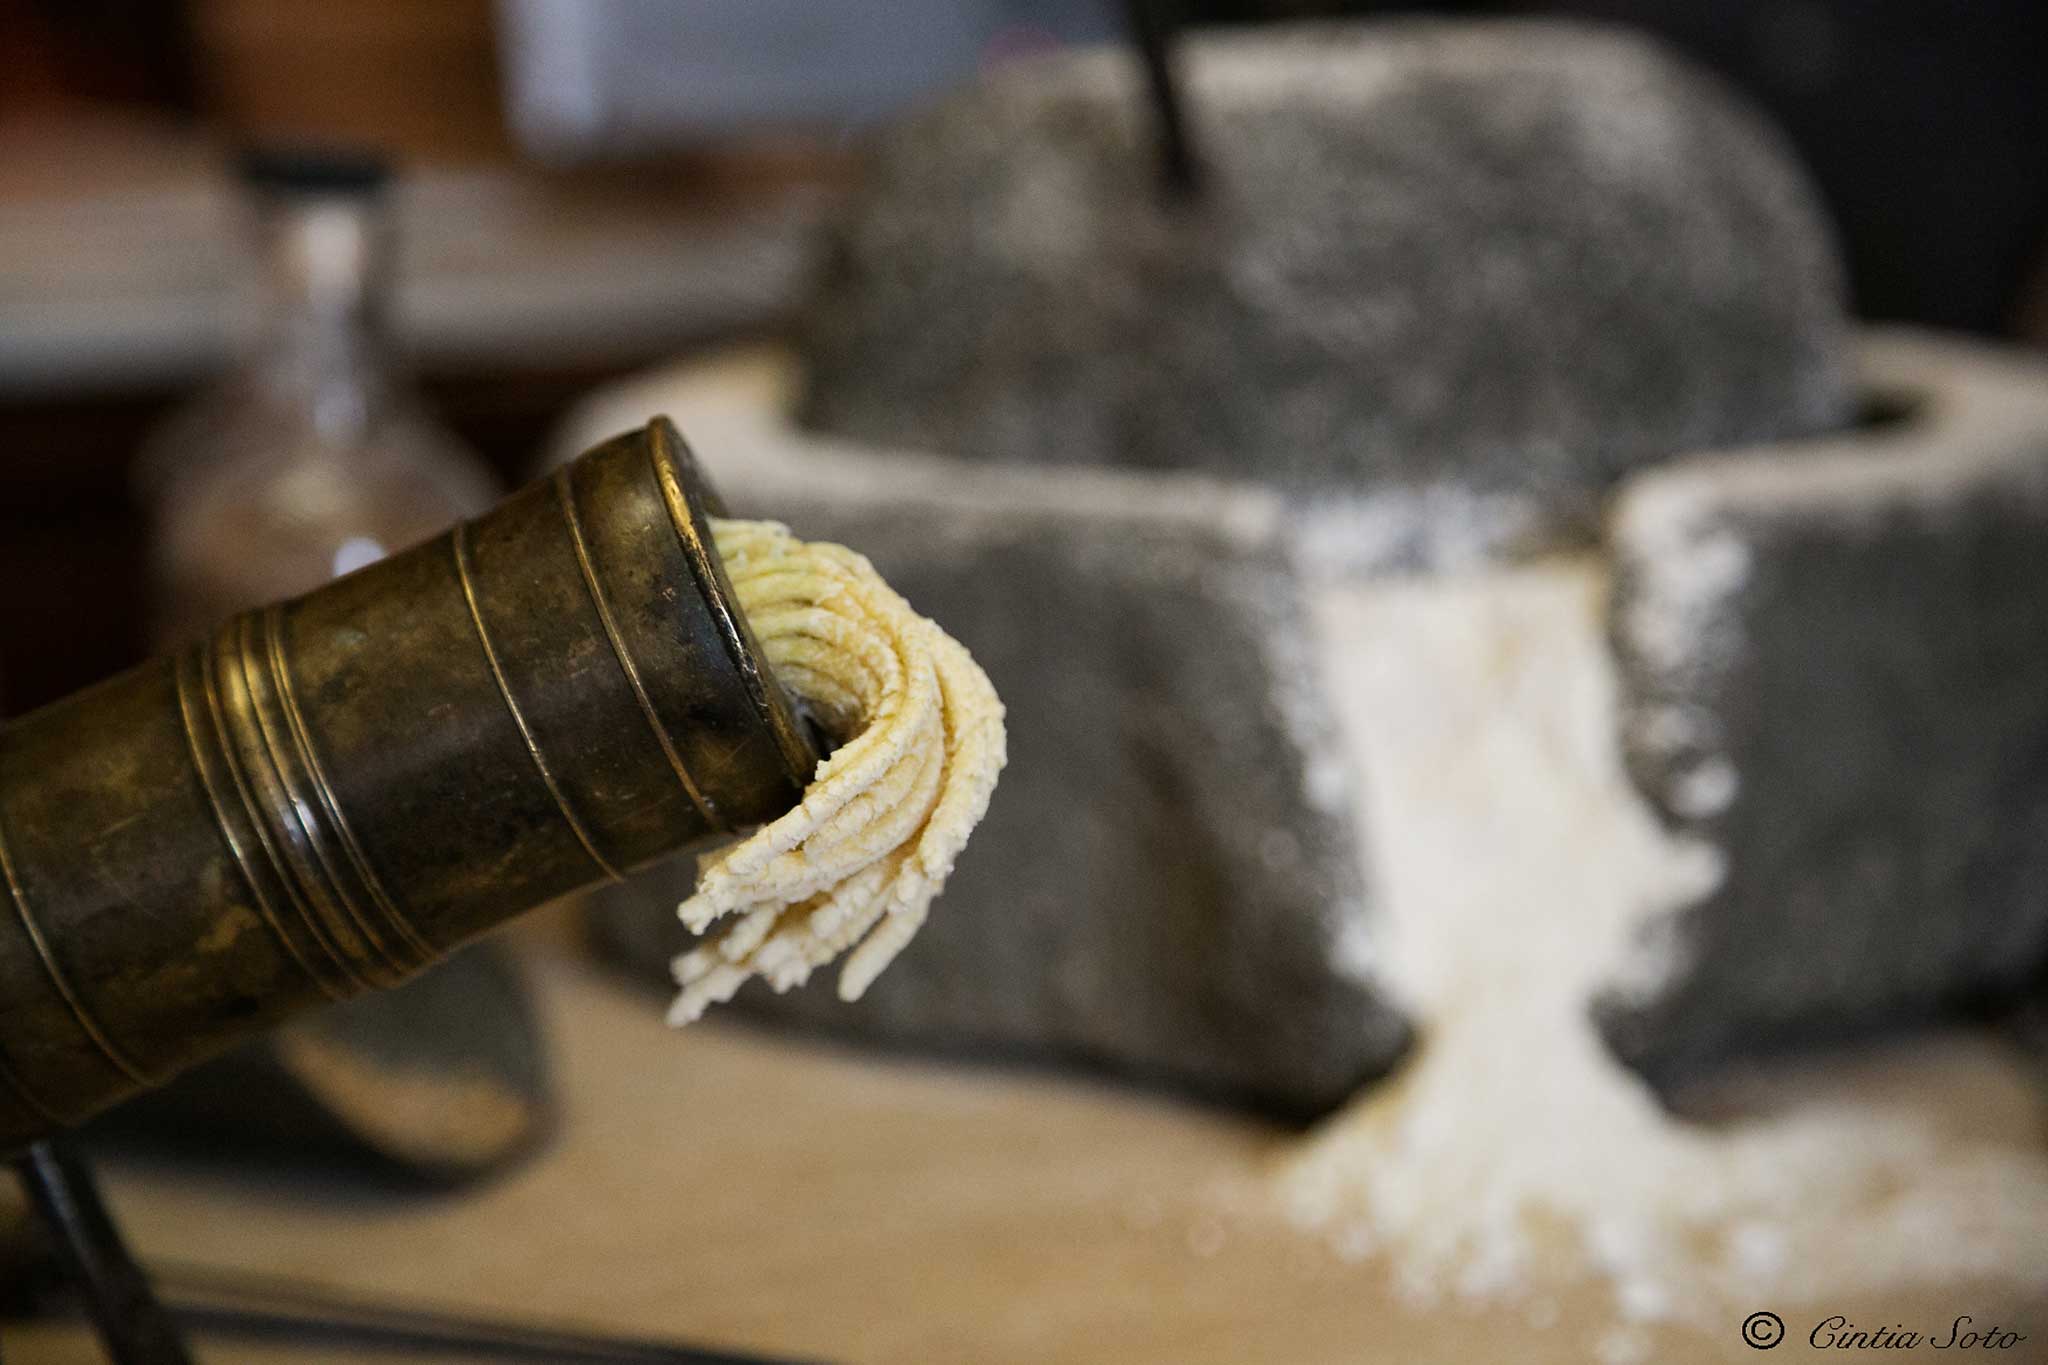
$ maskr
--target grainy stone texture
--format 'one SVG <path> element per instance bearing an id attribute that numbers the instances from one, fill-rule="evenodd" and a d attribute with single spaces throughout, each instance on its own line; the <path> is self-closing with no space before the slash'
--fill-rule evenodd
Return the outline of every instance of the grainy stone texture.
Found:
<path id="1" fill-rule="evenodd" d="M 1641 38 L 1569 23 L 1400 21 L 1194 38 L 1186 47 L 1187 88 L 1210 170 L 1207 197 L 1191 208 L 1161 200 L 1138 79 L 1126 53 L 1100 50 L 1017 66 L 885 136 L 844 224 L 805 329 L 808 426 L 881 444 L 1032 465 L 1087 463 L 1198 470 L 1344 494 L 1401 486 L 1530 496 L 1553 523 L 1585 525 L 1601 491 L 1626 470 L 1678 451 L 1815 432 L 1845 416 L 1848 343 L 1838 260 L 1817 202 L 1774 131 L 1714 82 Z"/>
<path id="2" fill-rule="evenodd" d="M 1610 991 L 1599 1011 L 1611 1045 L 1655 1080 L 1677 1079 L 1728 1056 L 2008 998 L 2048 978 L 2048 364 L 1952 342 L 1895 334 L 1870 345 L 1867 365 L 1894 422 L 1809 445 L 1703 458 L 1642 475 L 1624 491 L 1611 530 L 1619 577 L 1612 622 L 1625 694 L 1624 738 L 1633 776 L 1665 817 L 1719 846 L 1727 863 L 1719 890 L 1660 926 L 1636 985 Z"/>
<path id="3" fill-rule="evenodd" d="M 1295 567 L 1283 552 L 1279 504 L 1270 495 L 1179 478 L 1072 472 L 1058 480 L 859 450 L 806 459 L 800 437 L 736 431 L 686 411 L 702 453 L 730 501 L 789 522 L 799 534 L 857 545 L 911 601 L 959 636 L 987 669 L 1009 709 L 1011 766 L 926 928 L 857 1005 L 841 1004 L 825 979 L 779 998 L 755 982 L 738 996 L 739 1009 L 859 1038 L 982 1055 L 1080 1061 L 1294 1117 L 1324 1112 L 1389 1067 L 1406 1046 L 1407 1028 L 1370 985 L 1366 895 L 1350 814 L 1348 770 L 1317 682 Z M 686 938 L 672 913 L 693 872 L 686 863 L 608 895 L 598 934 L 613 952 L 660 973 Z"/>

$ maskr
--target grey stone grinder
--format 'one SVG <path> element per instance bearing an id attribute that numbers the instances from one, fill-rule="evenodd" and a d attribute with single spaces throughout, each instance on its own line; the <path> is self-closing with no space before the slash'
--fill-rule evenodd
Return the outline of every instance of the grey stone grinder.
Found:
<path id="1" fill-rule="evenodd" d="M 1662 926 L 1680 964 L 1652 989 L 1615 987 L 1597 1007 L 1616 1052 L 1663 1084 L 1739 1056 L 2000 1003 L 2038 984 L 2048 951 L 2048 543 L 2048 369 L 1938 338 L 1856 336 L 1826 222 L 1778 136 L 1715 82 L 1639 39 L 1575 25 L 1414 21 L 1195 39 L 1185 56 L 1192 117 L 1210 163 L 1207 198 L 1182 206 L 1155 195 L 1136 74 L 1121 53 L 1079 53 L 1017 68 L 887 132 L 839 228 L 802 331 L 804 433 L 697 428 L 734 503 L 858 547 L 986 663 L 1013 711 L 1012 770 L 929 927 L 857 1007 L 824 992 L 742 992 L 738 1008 L 797 1026 L 915 1049 L 1078 1062 L 1295 1117 L 1322 1113 L 1397 1063 L 1412 1032 L 1372 969 L 1373 874 L 1329 740 L 1331 703 L 1302 639 L 1305 608 L 1321 583 L 1482 563 L 1558 546 L 1611 558 L 1622 737 L 1634 778 L 1663 818 L 1718 845 L 1729 871 L 1715 894 Z M 655 980 L 684 937 L 671 916 L 690 867 L 612 894 L 593 919 L 603 949 Z"/>

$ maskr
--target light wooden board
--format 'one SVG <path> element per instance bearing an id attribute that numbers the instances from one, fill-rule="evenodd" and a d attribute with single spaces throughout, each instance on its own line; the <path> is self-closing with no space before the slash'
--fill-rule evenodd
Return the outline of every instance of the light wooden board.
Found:
<path id="1" fill-rule="evenodd" d="M 1549 1326 L 1533 1326 L 1530 1308 L 1424 1311 L 1403 1306 L 1377 1264 L 1348 1262 L 1284 1225 L 1263 1203 L 1261 1177 L 1284 1134 L 1216 1112 L 1048 1075 L 890 1060 L 715 1022 L 675 1036 L 660 1023 L 661 999 L 625 988 L 541 939 L 533 956 L 565 1106 L 560 1137 L 541 1158 L 483 1189 L 427 1198 L 239 1173 L 120 1165 L 109 1172 L 110 1193 L 143 1254 L 289 1275 L 372 1296 L 424 1298 L 500 1316 L 573 1323 L 841 1362 L 1178 1365 L 1280 1361 L 1293 1365 L 1585 1365 L 1599 1361 L 1605 1311 L 1594 1295 L 1560 1297 Z M 1960 1287 L 1857 1305 L 1774 1305 L 1801 1338 L 1814 1320 L 1840 1308 L 1883 1323 L 2027 1310 Z M 1719 1332 L 1655 1331 L 1638 1342 L 1660 1363 L 1833 1358 L 1794 1340 L 1766 1358 L 1740 1346 L 1735 1321 Z M 9 1364 L 97 1360 L 82 1331 L 44 1326 L 0 1331 Z M 377 1359 L 216 1344 L 202 1353 L 209 1362 Z M 1990 1358 L 2048 1360 L 2048 1314 L 2034 1313 L 2037 1353 Z"/>

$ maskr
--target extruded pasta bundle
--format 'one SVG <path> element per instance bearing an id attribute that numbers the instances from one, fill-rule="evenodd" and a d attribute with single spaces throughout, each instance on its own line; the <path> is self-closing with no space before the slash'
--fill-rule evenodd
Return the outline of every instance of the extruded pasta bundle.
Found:
<path id="1" fill-rule="evenodd" d="M 773 672 L 843 744 L 819 766 L 798 807 L 701 863 L 697 890 L 678 910 L 685 924 L 705 938 L 672 964 L 680 992 L 669 1014 L 671 1025 L 690 1022 L 758 975 L 780 992 L 804 983 L 814 969 L 848 952 L 837 983 L 841 999 L 856 1000 L 917 931 L 987 805 L 1006 756 L 1004 708 L 988 679 L 963 646 L 911 609 L 862 556 L 839 545 L 803 542 L 773 522 L 713 520 L 713 535 L 739 602 Z"/>

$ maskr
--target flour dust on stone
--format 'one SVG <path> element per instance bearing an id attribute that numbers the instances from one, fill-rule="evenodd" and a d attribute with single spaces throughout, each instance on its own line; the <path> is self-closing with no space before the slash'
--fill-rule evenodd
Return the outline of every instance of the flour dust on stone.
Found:
<path id="1" fill-rule="evenodd" d="M 1284 1155 L 1276 1176 L 1285 1209 L 1347 1259 L 1381 1258 L 1415 1300 L 1528 1301 L 1589 1278 L 1611 1287 L 1614 1318 L 1601 1358 L 1627 1360 L 1630 1325 L 1664 1321 L 1727 1324 L 1755 1305 L 1985 1276 L 2048 1284 L 2048 1113 L 2019 1064 L 1979 1039 L 1938 1039 L 1858 1064 L 1830 1064 L 1757 1093 L 1712 1127 L 1677 1119 L 1603 1048 L 1587 1004 L 1633 950 L 1639 924 L 1706 892 L 1719 874 L 1713 850 L 1667 835 L 1628 783 L 1617 752 L 1614 689 L 1603 633 L 1605 574 L 1592 560 L 1557 560 L 1521 568 L 1326 588 L 1317 608 L 1328 668 L 1362 789 L 1360 819 L 1382 889 L 1384 963 L 1420 1024 L 1421 1044 L 1402 1072 L 1359 1098 Z"/>

